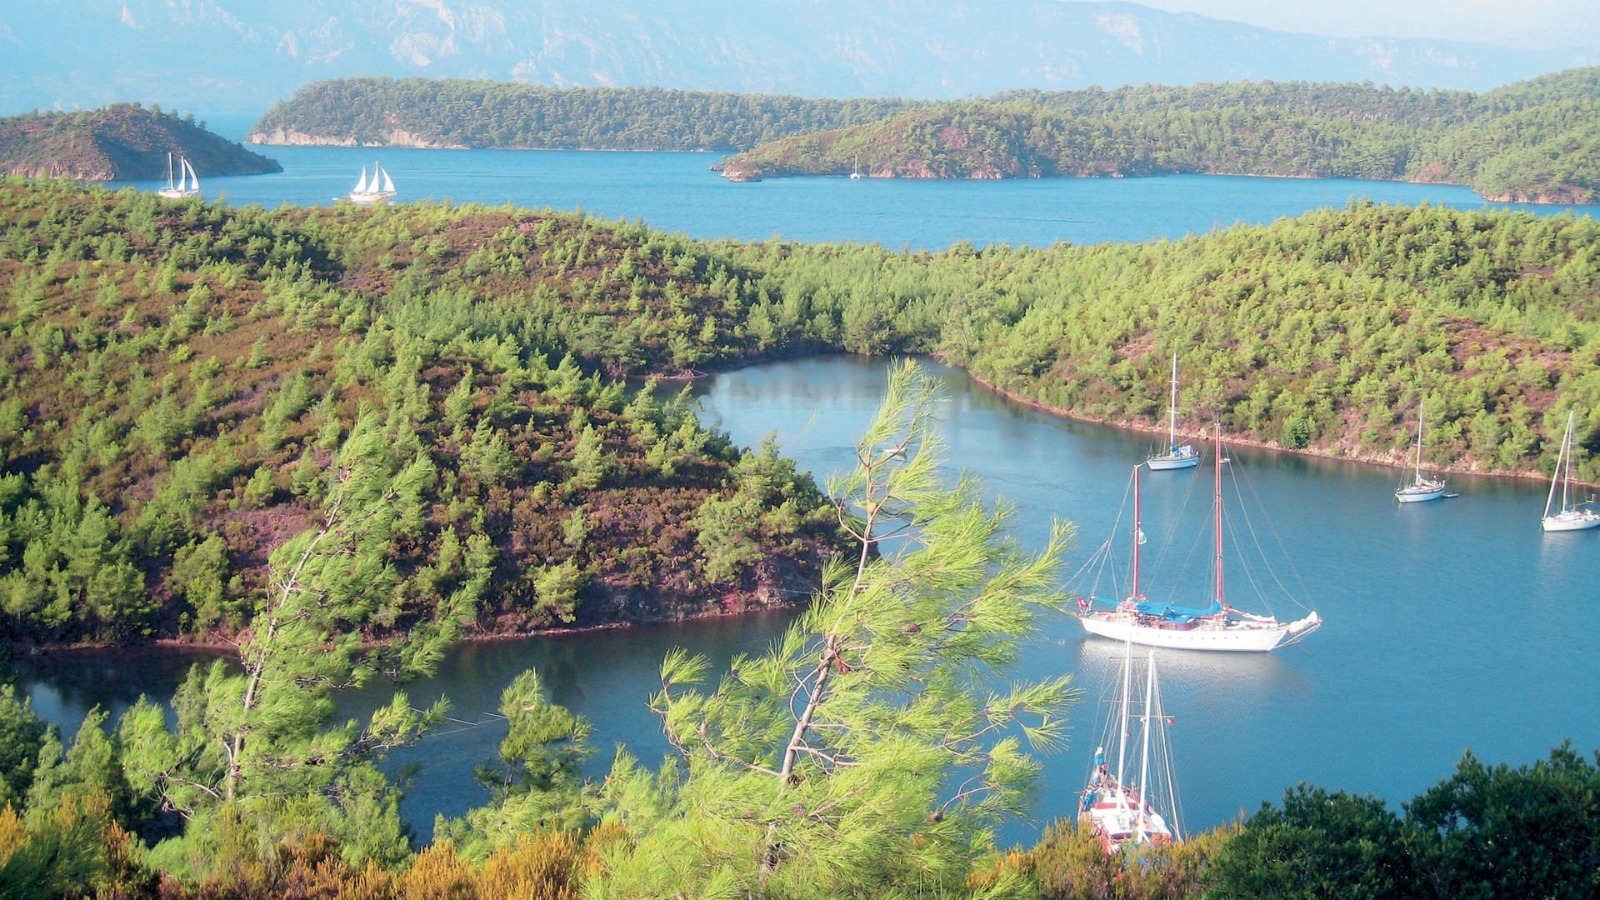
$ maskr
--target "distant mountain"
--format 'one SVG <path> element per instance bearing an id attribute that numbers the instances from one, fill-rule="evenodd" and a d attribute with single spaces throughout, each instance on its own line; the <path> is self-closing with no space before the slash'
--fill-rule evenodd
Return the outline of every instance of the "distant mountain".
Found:
<path id="1" fill-rule="evenodd" d="M 192 119 L 131 104 L 114 104 L 106 108 L 68 113 L 37 113 L 0 118 L 0 173 L 38 177 L 63 177 L 87 181 L 154 179 L 166 174 L 170 153 L 185 156 L 198 171 L 208 176 L 258 174 L 283 171 L 279 163 L 200 127 Z"/>
<path id="2" fill-rule="evenodd" d="M 216 114 L 259 112 L 307 83 L 337 77 L 376 76 L 510 80 L 549 86 L 635 86 L 830 97 L 963 98 L 1016 89 L 1054 90 L 1150 83 L 1185 85 L 1203 81 L 1300 80 L 1482 90 L 1552 71 L 1600 62 L 1552 52 L 1524 52 L 1483 45 L 1403 38 L 1330 38 L 1279 32 L 1188 14 L 1173 14 L 1130 3 L 1083 3 L 1054 0 L 767 0 L 758 7 L 733 0 L 549 0 L 533 3 L 510 0 L 189 0 L 180 4 L 155 0 L 56 0 L 46 3 L 9 3 L 0 14 L 0 112 L 98 107 L 117 101 L 137 101 Z"/>

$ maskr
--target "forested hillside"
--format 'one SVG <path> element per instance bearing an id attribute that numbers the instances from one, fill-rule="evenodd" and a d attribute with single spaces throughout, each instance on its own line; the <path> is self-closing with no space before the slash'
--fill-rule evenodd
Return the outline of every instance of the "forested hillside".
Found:
<path id="1" fill-rule="evenodd" d="M 857 352 L 933 352 L 1013 395 L 1086 419 L 1152 428 L 1161 424 L 1170 354 L 1179 353 L 1186 378 L 1179 425 L 1196 433 L 1218 420 L 1231 436 L 1323 454 L 1398 463 L 1408 446 L 1419 399 L 1426 398 L 1429 464 L 1468 471 L 1529 474 L 1551 470 L 1568 407 L 1578 408 L 1584 480 L 1600 482 L 1600 229 L 1592 218 L 1358 204 L 1259 227 L 1238 227 L 1174 242 L 1037 249 L 956 247 L 944 253 L 903 255 L 875 246 L 748 245 L 727 250 L 739 267 L 767 271 L 745 329 L 755 347 L 780 344 L 794 331 Z"/>
<path id="2" fill-rule="evenodd" d="M 168 153 L 186 156 L 198 172 L 207 176 L 256 174 L 282 171 L 279 163 L 210 132 L 190 114 L 183 117 L 156 108 L 146 109 L 137 104 L 117 104 L 100 109 L 68 113 L 37 113 L 0 119 L 0 171 L 14 175 L 70 178 L 89 181 L 156 179 L 167 174 Z"/>
<path id="3" fill-rule="evenodd" d="M 1170 354 L 1179 353 L 1186 381 L 1179 427 L 1197 432 L 1217 420 L 1238 440 L 1387 463 L 1403 459 L 1421 402 L 1427 413 L 1429 465 L 1458 470 L 1534 475 L 1550 471 L 1568 408 L 1579 412 L 1579 477 L 1600 482 L 1600 229 L 1591 218 L 1368 205 L 1152 245 L 971 249 L 905 255 L 873 245 L 702 244 L 642 227 L 497 208 L 409 205 L 383 209 L 237 210 L 15 181 L 5 186 L 0 261 L 7 367 L 0 395 L 0 607 L 9 636 L 46 641 L 228 633 L 262 583 L 269 550 L 311 524 L 329 488 L 331 454 L 362 420 L 380 423 L 397 468 L 415 466 L 414 511 L 388 555 L 405 587 L 370 628 L 375 636 L 432 613 L 463 589 L 463 628 L 485 632 L 651 619 L 770 604 L 814 578 L 831 516 L 817 490 L 769 450 L 744 455 L 699 428 L 688 408 L 630 396 L 614 378 L 691 373 L 764 356 L 826 351 L 936 354 L 1012 394 L 1087 419 L 1148 428 L 1159 423 Z"/>
<path id="4" fill-rule="evenodd" d="M 857 166 L 872 177 L 973 178 L 1136 176 L 1194 173 L 1427 181 L 1467 184 L 1493 200 L 1590 204 L 1600 199 L 1600 69 L 1580 69 L 1532 80 L 1478 95 L 1357 85 L 1251 82 L 1178 88 L 1151 86 L 1053 93 L 1017 92 L 989 100 L 922 106 L 871 124 L 784 139 L 724 160 L 723 174 L 734 181 L 795 174 L 845 174 Z"/>
<path id="5" fill-rule="evenodd" d="M 1593 882 L 1599 767 L 1569 745 L 1528 766 L 1486 765 L 1466 753 L 1455 773 L 1393 813 L 1380 800 L 1300 785 L 1246 819 L 1123 864 L 1089 832 L 1060 822 L 1032 849 L 996 848 L 994 826 L 1027 810 L 1037 761 L 1082 713 L 1068 678 L 987 689 L 1053 604 L 1071 526 L 1059 524 L 1036 556 L 1010 540 L 1007 516 L 969 479 L 944 480 L 933 387 L 910 366 L 892 366 L 888 399 L 830 500 L 770 446 L 742 451 L 699 426 L 687 404 L 626 387 L 616 376 L 690 373 L 784 352 L 937 353 L 1008 391 L 1076 415 L 1144 426 L 1158 421 L 1170 353 L 1183 356 L 1186 422 L 1311 452 L 1396 458 L 1413 430 L 1405 417 L 1425 396 L 1436 461 L 1502 472 L 1547 466 L 1568 407 L 1579 411 L 1590 479 L 1600 432 L 1600 227 L 1590 218 L 1362 205 L 1151 245 L 894 253 L 877 246 L 696 242 L 636 225 L 478 205 L 240 209 L 56 182 L 0 181 L 0 636 L 14 644 L 174 635 L 229 640 L 238 656 L 192 670 L 168 705 L 141 699 L 114 723 L 97 710 L 69 742 L 0 685 L 0 894 L 160 896 L 990 896 L 1354 896 L 1422 898 L 1515 894 L 1529 883 L 1576 897 Z M 816 596 L 784 638 L 718 676 L 705 660 L 669 653 L 651 703 L 672 750 L 659 765 L 618 751 L 605 777 L 586 776 L 589 724 L 551 701 L 531 670 L 504 689 L 505 742 L 477 771 L 483 804 L 436 825 L 437 843 L 413 846 L 383 756 L 443 726 L 449 703 L 418 709 L 400 692 L 364 720 L 335 721 L 336 690 L 429 670 L 447 644 L 469 634 L 729 612 Z"/>
<path id="6" fill-rule="evenodd" d="M 7 365 L 0 373 L 0 637 L 41 642 L 231 635 L 246 622 L 274 549 L 317 522 L 336 482 L 333 454 L 357 429 L 378 430 L 402 518 L 380 555 L 396 587 L 359 627 L 378 639 L 443 616 L 467 634 L 597 625 L 729 612 L 804 600 L 816 583 L 835 517 L 813 485 L 769 451 L 742 453 L 700 427 L 684 405 L 632 394 L 597 370 L 606 363 L 635 375 L 692 365 L 701 354 L 686 347 L 719 341 L 718 324 L 739 314 L 695 251 L 672 237 L 565 217 L 498 209 L 398 206 L 369 216 L 346 209 L 265 211 L 162 201 L 152 194 L 13 182 L 0 185 L 0 340 Z M 603 360 L 588 354 L 613 316 L 631 349 Z"/>
<path id="7" fill-rule="evenodd" d="M 289 100 L 276 103 L 251 129 L 250 141 L 268 144 L 338 144 L 519 149 L 596 149 L 664 151 L 745 149 L 795 133 L 853 126 L 873 121 L 918 104 L 898 99 L 813 100 L 790 96 L 637 88 L 552 88 L 512 82 L 375 78 L 353 78 L 318 82 L 299 88 Z"/>

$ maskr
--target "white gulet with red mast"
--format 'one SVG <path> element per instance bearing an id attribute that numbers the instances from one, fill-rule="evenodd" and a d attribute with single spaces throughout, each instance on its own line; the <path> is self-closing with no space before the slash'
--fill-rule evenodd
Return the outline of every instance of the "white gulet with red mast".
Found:
<path id="1" fill-rule="evenodd" d="M 1264 652 L 1295 642 L 1320 627 L 1322 620 L 1314 610 L 1301 619 L 1287 622 L 1238 610 L 1228 604 L 1224 591 L 1222 467 L 1227 461 L 1223 458 L 1220 425 L 1216 429 L 1215 480 L 1213 503 L 1214 552 L 1213 567 L 1214 595 L 1208 607 L 1187 607 L 1150 601 L 1141 591 L 1139 579 L 1140 547 L 1144 539 L 1139 508 L 1138 466 L 1134 467 L 1133 482 L 1134 509 L 1131 590 L 1122 600 L 1112 603 L 1092 598 L 1079 598 L 1079 616 L 1084 628 L 1092 635 L 1154 647 L 1194 650 Z"/>

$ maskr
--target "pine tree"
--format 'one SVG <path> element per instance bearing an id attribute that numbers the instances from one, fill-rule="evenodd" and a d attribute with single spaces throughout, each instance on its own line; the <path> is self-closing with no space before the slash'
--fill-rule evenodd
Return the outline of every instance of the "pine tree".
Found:
<path id="1" fill-rule="evenodd" d="M 630 827 L 632 845 L 612 851 L 590 889 L 595 896 L 869 896 L 892 890 L 959 893 L 972 859 L 992 848 L 993 828 L 1003 817 L 1023 812 L 1039 764 L 1023 749 L 1022 738 L 1045 750 L 1062 741 L 1065 712 L 1076 697 L 1067 676 L 997 692 L 991 686 L 1033 628 L 1037 610 L 1056 607 L 1053 573 L 1071 530 L 1059 525 L 1040 554 L 1026 555 L 1004 533 L 1009 510 L 985 507 L 975 483 L 965 477 L 946 485 L 939 470 L 941 447 L 934 432 L 938 395 L 932 380 L 910 363 L 892 369 L 885 407 L 857 446 L 858 466 L 830 489 L 842 521 L 855 536 L 860 553 L 832 568 L 814 605 L 768 655 L 738 658 L 714 690 L 703 690 L 707 661 L 673 652 L 662 665 L 662 690 L 652 699 L 676 752 L 654 776 L 621 754 L 604 791 L 608 815 Z"/>
<path id="2" fill-rule="evenodd" d="M 365 722 L 328 727 L 334 690 L 359 686 L 375 675 L 429 672 L 451 637 L 460 609 L 443 610 L 437 624 L 412 628 L 403 644 L 374 647 L 363 643 L 363 625 L 390 600 L 397 579 L 390 560 L 391 538 L 432 467 L 416 463 L 400 468 L 381 429 L 371 418 L 358 422 L 333 464 L 323 522 L 288 541 L 271 555 L 271 579 L 239 647 L 238 669 L 221 662 L 195 668 L 173 698 L 178 730 L 169 733 L 161 708 L 143 700 L 123 717 L 120 730 L 130 782 L 189 820 L 189 846 L 168 848 L 166 861 L 197 874 L 224 863 L 210 842 L 229 842 L 229 827 L 257 829 L 262 835 L 321 832 L 340 840 L 348 861 L 391 863 L 409 853 L 398 811 L 398 797 L 374 764 L 389 749 L 412 742 L 445 714 L 444 703 L 424 712 L 413 709 L 402 692 Z"/>

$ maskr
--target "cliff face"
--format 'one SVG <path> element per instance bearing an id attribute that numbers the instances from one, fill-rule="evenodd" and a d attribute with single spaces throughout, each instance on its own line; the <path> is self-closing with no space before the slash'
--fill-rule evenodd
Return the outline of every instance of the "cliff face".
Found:
<path id="1" fill-rule="evenodd" d="M 248 143 L 256 145 L 321 146 L 356 147 L 365 146 L 400 147 L 423 149 L 467 149 L 466 145 L 429 140 L 405 129 L 393 129 L 382 134 L 379 140 L 365 143 L 348 137 L 335 137 L 313 134 L 289 127 L 279 127 L 261 132 L 252 132 L 247 139 Z"/>
<path id="2" fill-rule="evenodd" d="M 279 163 L 208 131 L 190 121 L 135 105 L 121 104 L 97 110 L 67 114 L 37 114 L 0 119 L 0 170 L 16 175 L 95 181 L 157 179 L 167 175 L 168 154 L 186 156 L 197 171 L 206 176 L 256 174 L 282 171 Z"/>

